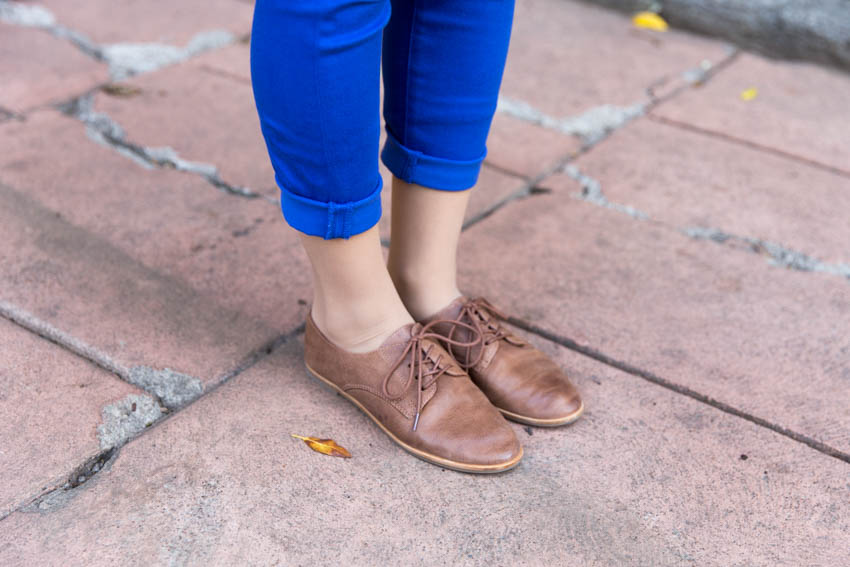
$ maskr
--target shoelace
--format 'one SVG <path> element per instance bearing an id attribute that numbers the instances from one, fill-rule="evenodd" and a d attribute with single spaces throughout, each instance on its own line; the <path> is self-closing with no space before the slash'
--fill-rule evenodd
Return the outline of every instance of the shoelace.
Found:
<path id="1" fill-rule="evenodd" d="M 473 367 L 482 359 L 486 346 L 500 340 L 509 338 L 509 334 L 496 319 L 507 320 L 508 316 L 497 309 L 483 297 L 469 299 L 462 307 L 455 323 L 468 327 L 473 327 L 481 339 L 482 346 L 473 362 L 469 360 L 474 345 L 458 345 L 465 348 L 464 362 L 458 361 L 459 366 L 465 369 Z M 456 327 L 453 327 L 445 341 L 451 341 Z M 471 324 L 461 323 L 464 319 L 471 322 Z M 489 315 L 485 317 L 483 310 Z"/>
<path id="2" fill-rule="evenodd" d="M 382 383 L 382 393 L 388 399 L 394 401 L 404 397 L 414 381 L 418 382 L 416 412 L 413 425 L 413 431 L 417 429 L 420 414 L 422 407 L 422 393 L 449 369 L 449 364 L 444 363 L 442 353 L 432 360 L 430 355 L 436 343 L 431 343 L 427 347 L 423 346 L 422 341 L 429 338 L 460 347 L 472 348 L 482 341 L 481 335 L 474 326 L 459 321 L 445 320 L 434 320 L 423 326 L 418 324 L 414 326 L 409 340 L 399 358 L 390 368 Z M 461 326 L 467 328 L 474 333 L 476 337 L 474 341 L 467 342 L 451 339 L 430 330 L 432 327 L 441 323 L 448 323 L 454 326 Z M 394 396 L 388 391 L 389 383 L 395 371 L 404 361 L 410 352 L 411 356 L 408 377 L 399 395 Z M 426 363 L 430 369 L 425 370 Z"/>

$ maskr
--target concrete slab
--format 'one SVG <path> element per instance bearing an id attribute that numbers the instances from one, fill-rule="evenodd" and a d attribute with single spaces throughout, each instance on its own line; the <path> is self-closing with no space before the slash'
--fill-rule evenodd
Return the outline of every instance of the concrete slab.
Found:
<path id="1" fill-rule="evenodd" d="M 43 339 L 0 317 L 0 437 L 3 441 L 0 450 L 0 518 L 47 490 L 63 485 L 80 465 L 99 454 L 103 448 L 96 429 L 102 420 L 102 408 L 130 395 L 144 393 L 83 359 L 48 341 Z"/>
<path id="2" fill-rule="evenodd" d="M 112 96 L 102 91 L 96 95 L 94 106 L 96 110 L 107 114 L 126 131 L 127 139 L 144 146 L 153 147 L 167 146 L 173 148 L 182 159 L 212 164 L 218 168 L 220 177 L 229 184 L 248 188 L 255 192 L 277 197 L 278 193 L 273 171 L 262 135 L 250 85 L 232 77 L 210 72 L 191 62 L 186 62 L 152 73 L 138 76 L 121 83 L 129 88 L 130 96 Z M 233 49 L 247 49 L 241 46 Z"/>
<path id="3" fill-rule="evenodd" d="M 251 84 L 250 67 L 250 45 L 248 41 L 240 41 L 226 47 L 205 52 L 192 59 L 192 64 L 206 71 L 231 78 L 249 85 Z"/>
<path id="4" fill-rule="evenodd" d="M 718 229 L 730 234 L 773 242 L 826 262 L 850 265 L 850 223 L 846 220 L 850 207 L 850 179 L 795 160 L 785 159 L 765 151 L 642 118 L 619 131 L 602 145 L 582 156 L 575 163 L 581 173 L 598 181 L 605 196 L 609 201 L 634 207 L 654 219 L 681 229 L 693 227 Z M 542 185 L 565 194 L 581 192 L 580 183 L 566 173 L 558 173 L 543 181 Z"/>
<path id="5" fill-rule="evenodd" d="M 459 261 L 461 285 L 468 293 L 485 295 L 506 312 L 618 359 L 846 452 L 850 452 L 850 418 L 846 411 L 846 382 L 850 372 L 850 336 L 841 331 L 850 312 L 850 284 L 832 275 L 797 272 L 772 266 L 758 256 L 690 238 L 663 226 L 638 221 L 618 212 L 576 200 L 563 193 L 541 194 L 511 205 L 470 229 L 462 240 Z"/>
<path id="6" fill-rule="evenodd" d="M 309 271 L 295 233 L 286 227 L 277 207 L 263 200 L 250 200 L 224 194 L 196 175 L 166 170 L 147 170 L 113 150 L 87 139 L 81 123 L 53 112 L 36 113 L 25 123 L 5 123 L 0 131 L 0 176 L 2 201 L 0 289 L 4 298 L 99 350 L 126 367 L 168 368 L 197 378 L 209 386 L 255 349 L 302 322 L 309 293 Z"/>
<path id="7" fill-rule="evenodd" d="M 59 39 L 40 29 L 18 27 L 0 23 L 0 73 L 3 77 L 3 86 L 0 90 L 0 106 L 20 114 L 30 109 L 70 98 L 108 80 L 108 71 L 106 66 L 70 47 L 66 40 Z"/>
<path id="8" fill-rule="evenodd" d="M 535 177 L 568 156 L 573 154 L 581 147 L 578 138 L 550 130 L 502 113 L 498 113 L 494 116 L 487 142 L 488 153 L 485 163 L 515 174 L 529 178 Z"/>
<path id="9" fill-rule="evenodd" d="M 847 110 L 847 101 L 850 97 L 850 75 L 812 64 L 770 60 L 751 54 L 742 54 L 735 62 L 702 87 L 689 90 L 661 105 L 652 112 L 653 116 L 709 131 L 718 135 L 735 138 L 843 171 L 850 176 L 850 114 Z M 750 88 L 758 89 L 756 97 L 750 100 L 742 100 L 741 93 Z"/>
<path id="10" fill-rule="evenodd" d="M 26 560 L 49 565 L 73 559 L 92 564 L 125 562 L 227 565 L 234 563 L 317 564 L 343 560 L 349 564 L 543 564 L 622 565 L 839 564 L 849 543 L 846 464 L 744 421 L 563 350 L 554 353 L 573 372 L 588 401 L 588 413 L 573 427 L 551 430 L 516 428 L 527 450 L 521 466 L 508 474 L 484 477 L 454 473 L 417 460 L 396 447 L 352 405 L 313 382 L 302 370 L 300 344 L 294 343 L 124 448 L 113 467 L 98 475 L 65 506 L 42 512 L 9 516 L 0 535 L 0 558 L 6 565 Z M 290 433 L 332 437 L 351 451 L 353 459 L 337 459 L 312 452 Z"/>
<path id="11" fill-rule="evenodd" d="M 672 30 L 662 33 L 634 29 L 628 17 L 597 7 L 573 1 L 555 0 L 522 0 L 517 3 L 511 43 L 502 88 L 502 94 L 525 102 L 554 117 L 574 116 L 602 104 L 627 106 L 647 100 L 646 89 L 664 77 L 675 77 L 688 70 L 698 67 L 703 60 L 719 61 L 727 53 L 723 43 Z"/>
<path id="12" fill-rule="evenodd" d="M 197 33 L 218 29 L 227 30 L 239 36 L 250 32 L 253 9 L 252 4 L 231 0 L 190 1 L 172 2 L 165 0 L 152 0 L 140 3 L 126 0 L 118 2 L 114 0 L 92 0 L 82 3 L 71 3 L 60 0 L 42 0 L 41 4 L 53 13 L 58 23 L 84 35 L 99 44 L 151 42 L 183 46 Z"/>

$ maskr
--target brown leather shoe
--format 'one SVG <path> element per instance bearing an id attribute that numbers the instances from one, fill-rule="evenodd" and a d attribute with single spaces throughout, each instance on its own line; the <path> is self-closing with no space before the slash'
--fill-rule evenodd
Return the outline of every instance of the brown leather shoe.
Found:
<path id="1" fill-rule="evenodd" d="M 522 339 L 510 333 L 498 320 L 508 319 L 483 298 L 471 299 L 460 297 L 436 314 L 421 323 L 431 326 L 447 340 L 446 344 L 461 367 L 465 368 L 474 382 L 497 408 L 508 418 L 515 421 L 536 426 L 558 426 L 572 423 L 583 413 L 583 404 L 577 390 L 559 366 L 543 353 Z M 474 335 L 469 326 L 474 327 L 481 335 L 482 341 L 472 346 L 468 344 Z M 460 327 L 459 322 L 468 324 Z"/>
<path id="2" fill-rule="evenodd" d="M 308 371 L 352 402 L 381 427 L 388 436 L 405 450 L 422 459 L 440 466 L 464 472 L 479 473 L 493 473 L 509 470 L 518 464 L 524 452 L 511 427 L 441 345 L 434 340 L 440 337 L 433 332 L 434 324 L 424 325 L 413 323 L 401 327 L 376 350 L 366 353 L 350 353 L 331 343 L 316 327 L 312 317 L 308 316 L 305 334 L 305 361 Z M 467 342 L 450 340 L 451 344 L 474 346 L 481 340 L 472 327 L 463 326 L 475 338 Z M 449 320 L 439 324 L 454 325 Z"/>

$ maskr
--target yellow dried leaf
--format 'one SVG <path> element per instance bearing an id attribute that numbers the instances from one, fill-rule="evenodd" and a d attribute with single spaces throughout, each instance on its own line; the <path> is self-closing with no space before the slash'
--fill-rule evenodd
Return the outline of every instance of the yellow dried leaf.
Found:
<path id="1" fill-rule="evenodd" d="M 747 101 L 753 100 L 758 95 L 758 91 L 755 87 L 751 87 L 741 92 L 740 97 L 742 100 Z"/>
<path id="2" fill-rule="evenodd" d="M 639 28 L 648 29 L 656 31 L 665 31 L 669 28 L 667 22 L 657 13 L 647 11 L 643 11 L 634 15 L 632 19 L 633 25 Z"/>
<path id="3" fill-rule="evenodd" d="M 112 96 L 123 97 L 131 97 L 139 94 L 142 92 L 140 88 L 132 85 L 117 83 L 110 83 L 101 87 L 102 91 Z"/>
<path id="4" fill-rule="evenodd" d="M 345 458 L 351 458 L 351 455 L 348 450 L 341 446 L 331 439 L 321 439 L 313 437 L 307 437 L 291 434 L 292 437 L 303 440 L 312 450 L 327 455 Z"/>

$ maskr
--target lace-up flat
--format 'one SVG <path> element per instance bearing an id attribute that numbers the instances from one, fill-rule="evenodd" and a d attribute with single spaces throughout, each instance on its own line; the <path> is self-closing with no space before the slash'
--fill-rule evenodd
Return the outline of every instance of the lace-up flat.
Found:
<path id="1" fill-rule="evenodd" d="M 509 332 L 502 322 L 508 318 L 485 299 L 460 297 L 431 317 L 420 322 L 428 326 L 432 325 L 462 368 L 466 369 L 472 379 L 498 410 L 509 419 L 525 424 L 547 427 L 566 425 L 578 419 L 584 408 L 578 391 L 561 368 L 542 352 L 521 338 Z M 476 334 L 480 335 L 481 341 L 470 341 Z"/>
<path id="2" fill-rule="evenodd" d="M 458 471 L 474 473 L 494 473 L 509 470 L 520 462 L 523 451 L 511 427 L 436 339 L 461 348 L 472 348 L 482 340 L 475 328 L 467 324 L 436 320 L 427 324 L 414 323 L 401 327 L 376 350 L 365 353 L 352 353 L 335 346 L 316 327 L 312 317 L 308 316 L 305 334 L 305 363 L 309 373 L 335 390 L 362 410 L 400 447 L 425 461 Z M 468 334 L 465 340 L 446 339 L 434 332 L 436 325 L 461 325 Z"/>

